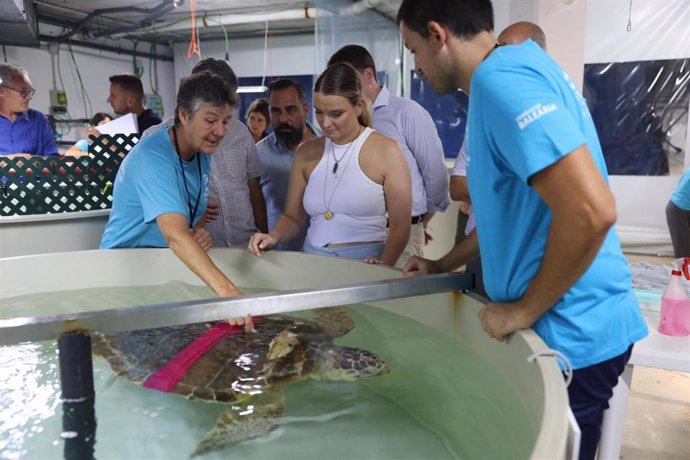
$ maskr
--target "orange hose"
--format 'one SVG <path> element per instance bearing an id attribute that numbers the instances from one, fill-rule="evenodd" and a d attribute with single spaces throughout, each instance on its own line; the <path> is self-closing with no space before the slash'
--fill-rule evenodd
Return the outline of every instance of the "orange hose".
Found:
<path id="1" fill-rule="evenodd" d="M 198 42 L 196 22 L 196 0 L 190 0 L 191 19 L 192 27 L 192 33 L 187 55 L 188 59 L 191 59 L 194 54 L 200 57 L 201 55 Z"/>

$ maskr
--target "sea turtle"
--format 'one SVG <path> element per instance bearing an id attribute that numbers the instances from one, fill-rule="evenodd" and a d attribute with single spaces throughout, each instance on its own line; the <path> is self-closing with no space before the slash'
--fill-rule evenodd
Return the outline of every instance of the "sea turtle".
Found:
<path id="1" fill-rule="evenodd" d="M 283 410 L 283 388 L 285 384 L 307 378 L 322 380 L 350 380 L 387 373 L 388 369 L 378 356 L 366 350 L 335 346 L 331 340 L 349 332 L 354 326 L 344 307 L 329 307 L 315 310 L 313 321 L 282 315 L 267 316 L 257 325 L 255 332 L 231 334 L 202 356 L 188 371 L 172 391 L 188 398 L 228 403 L 228 408 L 221 413 L 215 425 L 198 444 L 192 456 L 225 446 L 229 446 L 265 433 L 280 423 Z M 180 326 L 150 329 L 107 335 L 94 332 L 92 336 L 93 353 L 107 359 L 115 373 L 133 382 L 141 384 L 185 347 L 212 327 L 213 323 L 198 323 Z"/>

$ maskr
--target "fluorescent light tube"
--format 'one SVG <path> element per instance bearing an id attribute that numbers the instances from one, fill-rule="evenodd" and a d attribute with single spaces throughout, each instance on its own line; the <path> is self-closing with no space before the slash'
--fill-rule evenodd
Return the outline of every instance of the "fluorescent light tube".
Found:
<path id="1" fill-rule="evenodd" d="M 261 86 L 239 86 L 236 92 L 239 93 L 260 93 L 265 92 L 268 90 L 267 86 L 263 85 L 259 85 Z"/>

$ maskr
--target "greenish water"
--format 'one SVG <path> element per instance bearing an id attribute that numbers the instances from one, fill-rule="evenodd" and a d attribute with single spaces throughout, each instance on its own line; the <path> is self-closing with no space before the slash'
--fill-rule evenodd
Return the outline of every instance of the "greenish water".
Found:
<path id="1" fill-rule="evenodd" d="M 365 305 L 348 307 L 356 326 L 348 335 L 335 340 L 335 344 L 364 348 L 380 355 L 391 369 L 390 374 L 352 382 L 328 382 L 305 380 L 287 386 L 283 423 L 267 435 L 199 457 L 203 459 L 239 458 L 244 459 L 443 459 L 448 458 L 477 459 L 528 458 L 536 431 L 527 422 L 527 411 L 513 387 L 497 371 L 466 346 L 414 320 Z M 177 395 L 148 390 L 115 376 L 103 358 L 94 359 L 97 428 L 95 457 L 99 459 L 186 459 L 203 435 L 211 428 L 224 405 L 185 399 Z M 0 348 L 0 459 L 62 459 L 63 441 L 57 351 L 54 343 L 42 342 Z M 0 302 L 0 318 L 26 316 L 27 311 L 39 309 L 43 314 L 206 298 L 212 296 L 208 289 L 174 282 L 160 286 L 92 289 L 8 298 Z M 295 315 L 309 316 L 309 311 Z"/>

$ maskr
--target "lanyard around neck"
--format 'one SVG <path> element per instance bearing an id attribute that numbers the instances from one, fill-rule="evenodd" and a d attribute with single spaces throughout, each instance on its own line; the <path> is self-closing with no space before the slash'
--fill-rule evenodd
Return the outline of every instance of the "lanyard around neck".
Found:
<path id="1" fill-rule="evenodd" d="M 174 142 L 182 174 L 183 181 L 188 203 L 190 218 L 189 225 L 190 229 L 193 228 L 195 218 L 197 213 L 200 200 L 202 183 L 200 159 L 200 154 L 196 152 L 197 165 L 199 181 L 199 189 L 194 207 L 192 209 L 191 199 L 191 195 L 188 188 L 182 159 L 175 127 L 174 125 L 172 128 Z"/>

